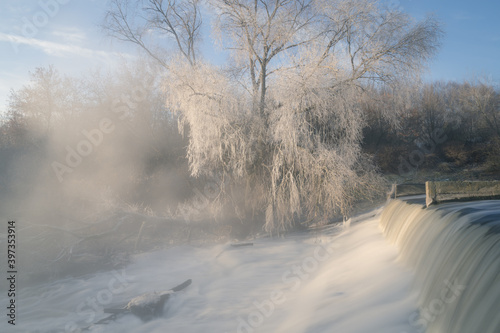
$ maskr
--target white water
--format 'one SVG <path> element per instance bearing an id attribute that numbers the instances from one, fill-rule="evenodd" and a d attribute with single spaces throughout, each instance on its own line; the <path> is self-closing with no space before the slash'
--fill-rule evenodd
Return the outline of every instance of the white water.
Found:
<path id="1" fill-rule="evenodd" d="M 395 199 L 385 208 L 381 218 L 381 225 L 388 239 L 398 246 L 402 261 L 415 269 L 416 289 L 421 291 L 418 300 L 420 316 L 413 316 L 410 321 L 413 326 L 420 331 L 426 330 L 427 333 L 496 333 L 500 332 L 500 248 L 500 201 L 492 201 L 446 204 L 422 210 L 422 205 L 406 203 Z"/>
<path id="2" fill-rule="evenodd" d="M 0 323 L 0 332 L 70 332 L 103 318 L 103 307 L 127 301 L 141 293 L 168 289 L 191 277 L 193 284 L 173 297 L 166 304 L 164 317 L 145 323 L 130 314 L 106 325 L 97 325 L 91 331 L 100 332 L 309 332 L 362 333 L 366 332 L 407 333 L 416 332 L 409 320 L 416 315 L 417 294 L 411 291 L 413 276 L 397 259 L 397 248 L 386 241 L 379 227 L 379 210 L 352 221 L 351 226 L 345 230 L 335 227 L 290 236 L 284 239 L 256 239 L 252 247 L 232 248 L 228 246 L 217 246 L 209 248 L 197 248 L 186 246 L 137 256 L 132 264 L 118 273 L 104 272 L 83 277 L 56 281 L 50 284 L 21 288 L 18 294 L 17 323 L 15 327 L 6 324 L 5 317 Z M 6 292 L 0 294 L 0 304 L 6 304 Z"/>

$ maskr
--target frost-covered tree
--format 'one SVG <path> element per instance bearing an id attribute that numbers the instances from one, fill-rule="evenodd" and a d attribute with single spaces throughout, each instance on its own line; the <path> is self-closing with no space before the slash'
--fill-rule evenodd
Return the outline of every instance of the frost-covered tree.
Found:
<path id="1" fill-rule="evenodd" d="M 9 99 L 8 115 L 11 120 L 14 120 L 27 126 L 35 137 L 46 135 L 62 122 L 70 119 L 82 109 L 81 92 L 77 81 L 69 77 L 61 77 L 58 71 L 52 66 L 36 68 L 35 71 L 30 73 L 30 82 L 17 90 L 12 90 Z"/>
<path id="2" fill-rule="evenodd" d="M 432 16 L 417 22 L 401 11 L 385 9 L 381 2 L 369 0 L 210 0 L 209 4 L 216 18 L 215 25 L 221 44 L 231 52 L 233 62 L 224 69 L 194 61 L 181 50 L 183 56 L 168 63 L 165 83 L 168 107 L 180 114 L 180 130 L 188 128 L 189 141 L 188 154 L 192 175 L 218 174 L 244 186 L 238 190 L 245 192 L 245 211 L 265 213 L 265 229 L 272 232 L 286 229 L 300 221 L 318 219 L 327 219 L 337 213 L 348 215 L 354 201 L 371 195 L 376 192 L 379 181 L 368 158 L 361 153 L 360 144 L 364 122 L 359 106 L 368 84 L 391 85 L 396 92 L 397 82 L 417 75 L 438 47 L 441 34 L 438 22 Z"/>

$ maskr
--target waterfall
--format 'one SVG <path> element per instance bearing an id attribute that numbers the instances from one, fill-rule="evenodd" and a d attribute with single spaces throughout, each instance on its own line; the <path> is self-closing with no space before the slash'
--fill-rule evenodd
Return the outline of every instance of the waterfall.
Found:
<path id="1" fill-rule="evenodd" d="M 500 331 L 500 201 L 486 201 L 451 203 L 426 208 L 422 205 L 411 201 L 393 200 L 384 209 L 381 216 L 380 225 L 387 239 L 398 247 L 401 261 L 415 270 L 415 289 L 419 291 L 418 303 L 419 311 L 409 320 L 416 332 L 439 333 L 496 333 Z"/>

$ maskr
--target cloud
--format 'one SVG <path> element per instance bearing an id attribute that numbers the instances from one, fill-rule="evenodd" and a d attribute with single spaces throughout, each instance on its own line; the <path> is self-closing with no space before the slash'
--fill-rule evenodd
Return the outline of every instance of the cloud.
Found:
<path id="1" fill-rule="evenodd" d="M 57 38 L 61 39 L 65 42 L 70 43 L 79 44 L 87 40 L 87 37 L 84 31 L 74 28 L 70 29 L 64 29 L 67 31 L 59 30 L 53 31 L 51 34 Z"/>
<path id="2" fill-rule="evenodd" d="M 0 41 L 10 42 L 16 51 L 19 45 L 25 45 L 40 50 L 48 55 L 58 57 L 65 57 L 76 56 L 100 60 L 106 63 L 111 62 L 121 57 L 131 57 L 130 55 L 122 53 L 91 49 L 79 46 L 72 43 L 60 43 L 33 38 L 29 38 L 17 35 L 7 34 L 0 32 Z M 77 34 L 66 34 L 63 32 L 59 32 L 59 35 L 65 36 L 73 40 L 80 38 Z"/>

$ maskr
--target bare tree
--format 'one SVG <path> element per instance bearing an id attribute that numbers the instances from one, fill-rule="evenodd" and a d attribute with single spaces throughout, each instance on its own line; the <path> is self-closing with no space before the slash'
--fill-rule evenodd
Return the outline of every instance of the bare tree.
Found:
<path id="1" fill-rule="evenodd" d="M 445 117 L 445 112 L 444 89 L 440 89 L 441 88 L 437 83 L 424 85 L 422 92 L 422 99 L 420 109 L 422 113 L 422 123 L 423 139 L 429 142 L 437 129 L 443 129 Z"/>
<path id="2" fill-rule="evenodd" d="M 168 68 L 165 56 L 165 51 L 149 44 L 147 40 L 149 36 L 158 37 L 166 36 L 174 39 L 177 49 L 193 66 L 196 62 L 197 44 L 200 40 L 202 20 L 200 10 L 200 0 L 112 0 L 102 25 L 103 29 L 116 39 L 134 43 L 164 66 Z"/>
<path id="3" fill-rule="evenodd" d="M 218 19 L 216 27 L 234 54 L 239 63 L 244 63 L 245 70 L 250 79 L 253 94 L 256 98 L 261 114 L 264 108 L 268 77 L 291 66 L 304 66 L 304 61 L 319 67 L 332 56 L 337 60 L 333 71 L 344 71 L 343 79 L 359 83 L 364 79 L 390 82 L 404 76 L 418 74 L 426 60 L 436 52 L 441 34 L 438 22 L 431 16 L 421 22 L 414 22 L 409 15 L 398 11 L 389 11 L 382 8 L 378 2 L 368 0 L 310 1 L 244 0 L 212 0 Z M 289 58 L 311 48 L 316 49 L 316 54 L 301 58 L 301 63 L 291 64 Z M 339 84 L 344 80 L 336 80 Z"/>
<path id="4" fill-rule="evenodd" d="M 246 63 L 244 67 L 248 73 L 251 85 L 251 91 L 255 99 L 254 103 L 260 113 L 264 116 L 268 76 L 272 74 L 276 68 L 271 67 L 271 62 L 282 53 L 312 41 L 316 36 L 309 36 L 312 31 L 311 29 L 315 22 L 315 18 L 312 8 L 312 1 L 255 1 L 223 0 L 211 2 L 215 9 L 218 19 L 216 26 L 217 30 L 221 36 L 228 37 L 227 41 L 234 54 L 236 61 Z"/>
<path id="5" fill-rule="evenodd" d="M 485 80 L 471 80 L 465 83 L 462 91 L 461 100 L 464 107 L 474 113 L 493 134 L 500 137 L 500 99 L 499 95 L 495 90 L 492 84 L 490 84 Z"/>

